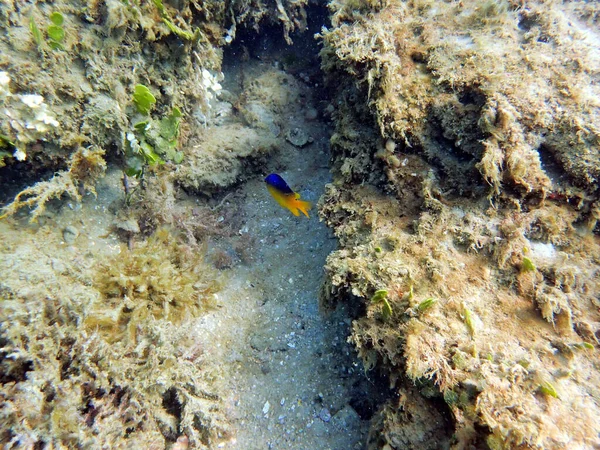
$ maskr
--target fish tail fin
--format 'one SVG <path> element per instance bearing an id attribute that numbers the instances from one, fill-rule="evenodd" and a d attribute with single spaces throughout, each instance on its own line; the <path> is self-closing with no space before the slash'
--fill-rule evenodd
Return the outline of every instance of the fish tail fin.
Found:
<path id="1" fill-rule="evenodd" d="M 311 203 L 307 201 L 297 200 L 296 205 L 298 209 L 299 210 L 308 218 L 310 218 L 308 211 L 312 208 L 312 204 Z"/>

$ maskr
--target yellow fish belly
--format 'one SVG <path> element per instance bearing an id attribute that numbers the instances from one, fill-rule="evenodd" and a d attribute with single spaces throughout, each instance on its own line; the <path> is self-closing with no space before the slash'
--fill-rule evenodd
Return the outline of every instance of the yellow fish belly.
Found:
<path id="1" fill-rule="evenodd" d="M 282 193 L 278 190 L 268 184 L 267 188 L 271 195 L 276 200 L 279 205 L 289 210 L 294 215 L 299 217 L 299 210 L 307 217 L 309 217 L 308 210 L 312 207 L 311 203 L 306 201 L 300 200 L 300 195 L 296 193 L 286 194 Z"/>

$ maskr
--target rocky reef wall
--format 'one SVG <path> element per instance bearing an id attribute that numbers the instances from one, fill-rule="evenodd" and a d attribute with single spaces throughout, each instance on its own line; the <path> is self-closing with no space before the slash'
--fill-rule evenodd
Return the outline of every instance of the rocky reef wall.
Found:
<path id="1" fill-rule="evenodd" d="M 588 448 L 598 445 L 599 330 L 598 277 L 600 249 L 596 228 L 600 131 L 598 5 L 586 2 L 437 1 L 331 1 L 332 29 L 322 29 L 322 63 L 334 96 L 331 113 L 337 128 L 331 140 L 334 181 L 320 202 L 320 214 L 340 239 L 340 248 L 329 256 L 321 300 L 325 309 L 343 301 L 357 312 L 351 337 L 367 369 L 385 373 L 398 396 L 382 407 L 372 429 L 370 448 Z"/>

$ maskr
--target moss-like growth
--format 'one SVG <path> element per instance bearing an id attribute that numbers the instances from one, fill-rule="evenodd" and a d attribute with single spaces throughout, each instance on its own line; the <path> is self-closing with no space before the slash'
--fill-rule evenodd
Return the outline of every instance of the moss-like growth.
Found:
<path id="1" fill-rule="evenodd" d="M 13 215 L 20 209 L 24 207 L 33 208 L 30 221 L 35 222 L 40 215 L 44 212 L 46 203 L 53 198 L 59 198 L 65 194 L 76 200 L 81 201 L 80 187 L 95 194 L 94 184 L 103 175 L 107 165 L 103 157 L 104 150 L 97 148 L 81 148 L 71 156 L 69 171 L 60 171 L 49 181 L 38 182 L 34 186 L 27 188 L 19 193 L 12 202 L 3 209 L 0 219 Z"/>
<path id="2" fill-rule="evenodd" d="M 559 398 L 558 391 L 557 393 L 556 389 L 553 384 L 546 380 L 539 385 L 539 391 L 545 395 L 550 396 L 555 398 Z"/>
<path id="3" fill-rule="evenodd" d="M 459 400 L 459 398 L 458 394 L 454 391 L 449 389 L 444 392 L 443 395 L 445 402 L 451 407 L 456 406 Z"/>
<path id="4" fill-rule="evenodd" d="M 196 28 L 193 33 L 184 30 L 178 26 L 174 24 L 166 10 L 163 4 L 162 0 L 153 0 L 154 3 L 160 15 L 163 22 L 172 32 L 182 39 L 188 41 L 195 41 L 199 39 L 200 33 L 200 29 Z"/>
<path id="5" fill-rule="evenodd" d="M 179 323 L 188 318 L 196 316 L 211 305 L 212 295 L 218 288 L 215 272 L 210 269 L 196 252 L 186 251 L 177 242 L 174 236 L 167 229 L 160 229 L 143 245 L 138 245 L 134 251 L 123 249 L 123 253 L 105 263 L 97 273 L 95 285 L 106 297 L 107 303 L 93 310 L 85 319 L 85 325 L 92 329 L 99 329 L 108 341 L 120 340 L 125 335 L 134 342 L 138 325 L 149 320 L 166 319 L 174 323 Z"/>
<path id="6" fill-rule="evenodd" d="M 421 314 L 425 312 L 431 308 L 431 307 L 437 303 L 437 300 L 432 297 L 430 297 L 420 303 L 417 307 L 417 311 Z"/>

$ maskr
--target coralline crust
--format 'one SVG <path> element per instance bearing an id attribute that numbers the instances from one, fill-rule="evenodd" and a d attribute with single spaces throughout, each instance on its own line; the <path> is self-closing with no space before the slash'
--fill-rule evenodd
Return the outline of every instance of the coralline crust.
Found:
<path id="1" fill-rule="evenodd" d="M 322 30 L 322 58 L 333 95 L 335 132 L 331 140 L 334 179 L 320 203 L 320 214 L 340 239 L 340 249 L 329 256 L 321 299 L 323 307 L 334 307 L 337 302 L 348 302 L 357 315 L 351 337 L 367 369 L 386 374 L 405 402 L 389 401 L 374 422 L 372 448 L 429 448 L 423 437 L 433 431 L 439 448 L 590 448 L 598 445 L 598 386 L 600 382 L 598 290 L 600 247 L 596 233 L 600 122 L 598 4 L 585 3 L 478 1 L 445 2 L 393 1 L 335 1 L 330 4 L 333 28 Z M 421 429 L 408 427 L 411 408 L 420 415 Z M 427 419 L 420 396 L 430 399 L 431 416 Z M 383 290 L 392 315 L 384 304 L 374 293 Z M 439 427 L 439 413 L 452 419 Z"/>

